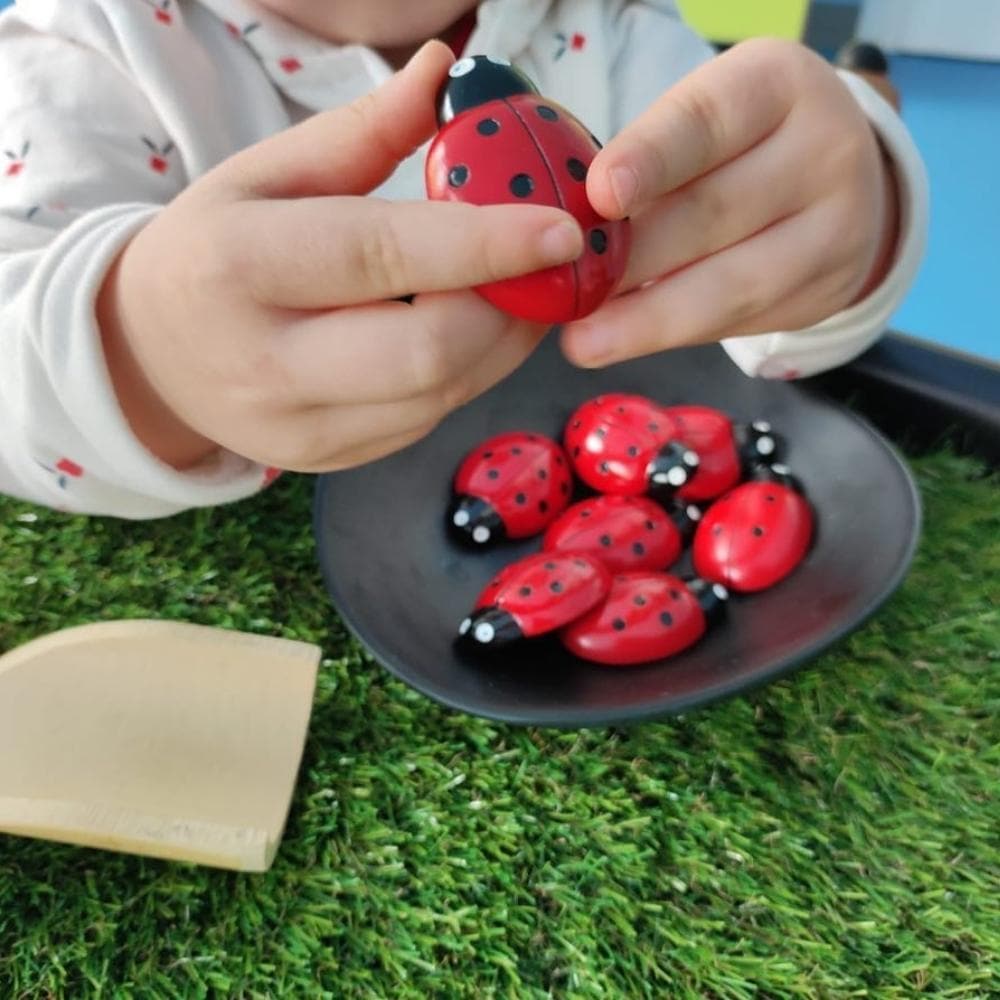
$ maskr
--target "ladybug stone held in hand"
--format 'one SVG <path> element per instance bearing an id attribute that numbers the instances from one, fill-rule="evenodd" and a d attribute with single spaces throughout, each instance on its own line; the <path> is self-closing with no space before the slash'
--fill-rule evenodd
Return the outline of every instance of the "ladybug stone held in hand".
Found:
<path id="1" fill-rule="evenodd" d="M 448 523 L 461 539 L 481 547 L 505 538 L 514 539 L 528 537 L 544 530 L 569 504 L 572 485 L 569 464 L 561 447 L 554 441 L 540 434 L 513 432 L 494 437 L 482 443 L 463 460 L 455 476 L 453 500 L 448 513 Z"/>
<path id="2" fill-rule="evenodd" d="M 496 648 L 522 638 L 530 638 L 557 630 L 587 612 L 604 598 L 611 585 L 611 573 L 598 561 L 581 554 L 539 553 L 527 557 L 504 568 L 481 593 L 472 614 L 460 624 L 459 636 L 480 646 Z"/>
<path id="3" fill-rule="evenodd" d="M 599 492 L 622 495 L 637 495 L 651 491 L 660 496 L 668 496 L 688 482 L 699 463 L 699 456 L 679 442 L 674 422 L 661 406 L 644 397 L 628 394 L 605 394 L 582 404 L 569 419 L 564 434 L 564 442 L 577 475 L 588 485 Z"/>
<path id="4" fill-rule="evenodd" d="M 567 110 L 540 96 L 532 83 L 509 63 L 479 55 L 463 58 L 452 66 L 440 100 L 439 118 L 443 126 L 428 151 L 424 174 L 429 198 L 478 204 L 523 203 L 563 208 L 577 220 L 585 235 L 585 251 L 577 261 L 477 287 L 477 292 L 496 307 L 516 317 L 544 323 L 566 322 L 590 314 L 606 299 L 625 271 L 630 236 L 628 220 L 606 221 L 592 209 L 586 195 L 586 171 L 601 145 Z"/>
<path id="5" fill-rule="evenodd" d="M 759 591 L 771 586 L 789 574 L 805 558 L 813 533 L 813 513 L 798 484 L 783 465 L 776 464 L 769 467 L 759 466 L 752 471 L 755 480 L 738 485 L 710 507 L 696 530 L 692 552 L 694 566 L 699 575 L 741 592 Z"/>

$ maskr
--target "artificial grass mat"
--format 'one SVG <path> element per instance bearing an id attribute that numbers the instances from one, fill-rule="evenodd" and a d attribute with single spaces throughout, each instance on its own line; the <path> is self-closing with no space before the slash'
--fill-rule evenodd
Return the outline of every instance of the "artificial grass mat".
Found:
<path id="1" fill-rule="evenodd" d="M 252 502 L 146 524 L 70 517 L 0 500 L 0 649 L 70 624 L 117 617 L 166 617 L 316 641 L 325 651 L 310 734 L 288 829 L 270 874 L 240 875 L 0 836 L 0 997 L 567 997 L 983 997 L 1000 995 L 1000 891 L 997 789 L 1000 686 L 1000 491 L 975 462 L 943 453 L 913 459 L 925 502 L 925 533 L 914 568 L 901 590 L 868 625 L 806 670 L 760 691 L 683 717 L 627 730 L 521 730 L 448 712 L 414 693 L 369 661 L 328 608 L 311 547 L 309 478 L 289 476 Z"/>

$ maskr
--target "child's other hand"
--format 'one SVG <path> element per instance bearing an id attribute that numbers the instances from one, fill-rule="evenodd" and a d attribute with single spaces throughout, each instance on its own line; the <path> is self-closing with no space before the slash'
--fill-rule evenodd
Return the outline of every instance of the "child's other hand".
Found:
<path id="1" fill-rule="evenodd" d="M 895 245 L 898 209 L 894 183 L 871 127 L 853 96 L 826 62 L 799 44 L 761 39 L 740 44 L 695 71 L 669 91 L 597 155 L 588 176 L 588 194 L 596 210 L 611 218 L 633 216 L 633 253 L 618 296 L 593 315 L 564 330 L 566 355 L 581 365 L 598 366 L 676 346 L 776 330 L 796 330 L 813 325 L 859 300 L 885 277 Z"/>
<path id="2" fill-rule="evenodd" d="M 192 185 L 131 241 L 106 280 L 97 305 L 106 357 L 121 405 L 140 440 L 164 461 L 183 469 L 221 446 L 266 464 L 306 472 L 354 466 L 401 448 L 431 430 L 448 412 L 490 387 L 523 361 L 545 332 L 543 327 L 511 320 L 465 288 L 574 259 L 582 250 L 582 235 L 575 221 L 559 210 L 530 206 L 479 207 L 437 202 L 390 203 L 365 196 L 434 131 L 434 93 L 454 57 L 440 44 L 428 44 L 405 69 L 377 92 L 351 106 L 328 112 L 239 153 Z M 416 293 L 412 304 L 393 300 Z"/>

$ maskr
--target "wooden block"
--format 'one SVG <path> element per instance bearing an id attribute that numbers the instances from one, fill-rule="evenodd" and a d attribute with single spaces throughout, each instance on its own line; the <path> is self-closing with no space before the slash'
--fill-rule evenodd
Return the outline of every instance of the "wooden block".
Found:
<path id="1" fill-rule="evenodd" d="M 175 622 L 137 620 L 107 622 L 68 629 L 31 642 L 0 657 L 0 832 L 247 871 L 264 871 L 270 866 L 282 834 L 305 741 L 320 656 L 319 647 L 300 642 Z"/>

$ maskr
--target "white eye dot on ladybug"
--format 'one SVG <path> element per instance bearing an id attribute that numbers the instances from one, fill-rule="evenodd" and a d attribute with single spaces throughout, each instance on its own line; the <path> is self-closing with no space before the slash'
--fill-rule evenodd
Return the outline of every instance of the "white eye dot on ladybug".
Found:
<path id="1" fill-rule="evenodd" d="M 466 617 L 461 623 L 458 630 L 459 634 L 463 636 L 467 634 L 471 626 L 471 618 Z"/>
<path id="2" fill-rule="evenodd" d="M 449 71 L 449 77 L 455 79 L 466 75 L 472 71 L 475 67 L 476 63 L 474 59 L 470 57 L 466 57 L 459 60 L 453 64 Z"/>
<path id="3" fill-rule="evenodd" d="M 525 198 L 531 195 L 534 190 L 534 182 L 530 175 L 524 173 L 520 173 L 513 176 L 509 183 L 509 189 L 514 196 L 520 198 Z"/>
<path id="4" fill-rule="evenodd" d="M 489 541 L 491 534 L 489 528 L 482 526 L 477 526 L 473 531 L 472 536 L 474 541 L 479 544 L 484 544 Z"/>
<path id="5" fill-rule="evenodd" d="M 461 509 L 456 511 L 453 517 L 453 522 L 456 527 L 464 527 L 470 522 L 470 515 L 468 511 L 464 509 Z"/>
<path id="6" fill-rule="evenodd" d="M 500 129 L 500 124 L 494 118 L 485 118 L 478 122 L 476 127 L 478 134 L 489 137 L 497 134 Z"/>
<path id="7" fill-rule="evenodd" d="M 558 113 L 552 108 L 546 105 L 538 105 L 535 109 L 539 117 L 547 121 L 556 121 L 559 117 Z"/>
<path id="8" fill-rule="evenodd" d="M 465 184 L 469 176 L 469 171 L 467 166 L 463 165 L 456 165 L 449 170 L 448 178 L 448 182 L 451 187 L 456 188 L 460 187 Z"/>
<path id="9" fill-rule="evenodd" d="M 589 239 L 590 245 L 596 254 L 602 254 L 606 251 L 608 242 L 606 233 L 601 228 L 595 228 L 590 232 Z"/>
<path id="10" fill-rule="evenodd" d="M 475 638 L 479 643 L 487 644 L 493 640 L 495 636 L 495 631 L 493 626 L 489 623 L 483 622 L 476 626 L 474 633 Z"/>

